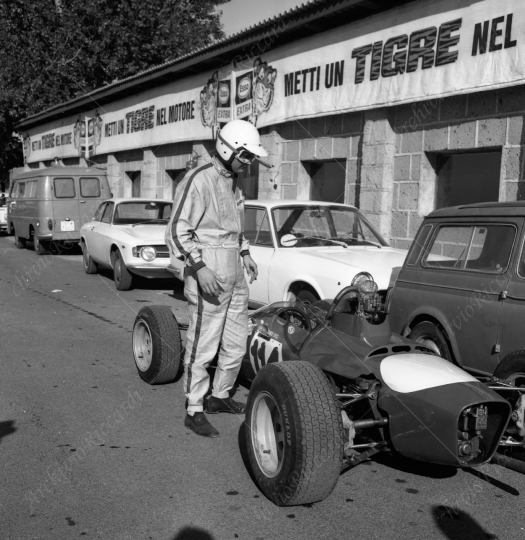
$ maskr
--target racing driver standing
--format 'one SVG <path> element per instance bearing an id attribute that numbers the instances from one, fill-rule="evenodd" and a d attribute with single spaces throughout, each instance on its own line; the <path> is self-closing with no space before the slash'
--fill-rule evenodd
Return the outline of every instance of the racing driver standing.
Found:
<path id="1" fill-rule="evenodd" d="M 187 173 L 176 189 L 173 211 L 166 233 L 167 244 L 175 255 L 184 257 L 184 292 L 189 307 L 189 325 L 186 336 L 185 366 L 183 383 L 187 402 L 187 413 L 184 424 L 196 434 L 206 437 L 218 437 L 219 433 L 208 420 L 203 410 L 210 414 L 223 412 L 241 414 L 245 412 L 245 404 L 234 401 L 230 396 L 245 353 L 248 334 L 248 288 L 243 269 L 243 264 L 252 282 L 257 276 L 257 266 L 250 255 L 248 241 L 243 237 L 244 225 L 244 197 L 242 181 L 236 176 L 256 158 L 268 155 L 261 143 L 258 131 L 251 123 L 241 120 L 234 120 L 227 123 L 219 133 L 216 142 L 216 154 L 209 163 Z M 218 352 L 219 356 L 211 396 L 203 403 L 210 385 L 207 368 Z"/>

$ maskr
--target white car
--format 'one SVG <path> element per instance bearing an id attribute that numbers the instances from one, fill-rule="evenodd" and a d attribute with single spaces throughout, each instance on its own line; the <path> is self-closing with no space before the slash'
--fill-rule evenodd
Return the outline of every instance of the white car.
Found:
<path id="1" fill-rule="evenodd" d="M 275 302 L 298 299 L 308 304 L 324 298 L 334 298 L 341 289 L 350 284 L 356 275 L 363 272 L 369 272 L 382 291 L 387 290 L 393 268 L 402 267 L 407 251 L 391 248 L 357 208 L 347 205 L 327 202 L 283 200 L 275 201 L 251 200 L 245 204 L 245 237 L 250 241 L 250 252 L 258 267 L 258 278 L 250 286 L 250 306 L 255 307 Z"/>
<path id="2" fill-rule="evenodd" d="M 7 232 L 7 210 L 6 199 L 5 194 L 1 193 L 0 196 L 0 232 Z"/>
<path id="3" fill-rule="evenodd" d="M 173 274 L 166 269 L 170 261 L 168 249 L 164 240 L 165 230 L 170 217 L 173 204 L 172 200 L 136 198 L 105 200 L 97 210 L 92 220 L 81 227 L 80 232 L 85 273 L 92 274 L 96 273 L 99 265 L 113 269 L 115 285 L 118 290 L 128 290 L 132 288 L 134 275 L 150 278 L 172 278 Z"/>

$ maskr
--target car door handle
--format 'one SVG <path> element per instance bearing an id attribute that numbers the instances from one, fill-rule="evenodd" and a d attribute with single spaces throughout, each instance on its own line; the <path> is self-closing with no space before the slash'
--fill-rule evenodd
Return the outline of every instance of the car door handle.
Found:
<path id="1" fill-rule="evenodd" d="M 81 203 L 85 203 L 87 201 L 83 200 L 78 201 Z"/>

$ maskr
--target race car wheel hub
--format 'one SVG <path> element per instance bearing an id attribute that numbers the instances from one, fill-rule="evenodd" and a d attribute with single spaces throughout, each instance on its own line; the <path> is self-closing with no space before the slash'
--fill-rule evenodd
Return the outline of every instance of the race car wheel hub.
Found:
<path id="1" fill-rule="evenodd" d="M 281 469 L 283 461 L 285 444 L 285 437 L 284 424 L 279 407 L 272 395 L 266 392 L 261 392 L 256 397 L 253 405 L 251 422 L 252 430 L 252 442 L 256 459 L 261 471 L 268 478 L 273 478 L 277 476 Z"/>
<path id="2" fill-rule="evenodd" d="M 133 330 L 133 351 L 136 364 L 140 371 L 146 372 L 150 367 L 152 360 L 152 351 L 153 353 L 152 338 L 150 328 L 144 320 L 140 319 L 136 323 Z"/>

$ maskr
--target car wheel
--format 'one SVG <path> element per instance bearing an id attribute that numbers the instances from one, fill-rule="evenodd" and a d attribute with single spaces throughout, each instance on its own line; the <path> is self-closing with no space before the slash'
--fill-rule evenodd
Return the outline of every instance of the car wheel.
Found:
<path id="1" fill-rule="evenodd" d="M 432 350 L 438 355 L 452 363 L 452 355 L 446 338 L 443 332 L 432 322 L 425 321 L 417 324 L 411 332 L 408 337 L 413 340 L 427 347 Z"/>
<path id="2" fill-rule="evenodd" d="M 133 277 L 127 268 L 123 260 L 120 251 L 116 250 L 114 257 L 114 265 L 113 263 L 114 279 L 115 285 L 117 289 L 122 291 L 131 289 L 133 282 Z"/>
<path id="3" fill-rule="evenodd" d="M 170 308 L 164 305 L 145 306 L 139 311 L 134 324 L 132 342 L 134 359 L 140 378 L 149 384 L 159 384 L 174 380 L 178 374 L 181 362 L 182 350 L 182 345 L 178 323 Z"/>
<path id="4" fill-rule="evenodd" d="M 81 245 L 83 260 L 83 266 L 86 274 L 94 274 L 98 272 L 98 267 L 96 263 L 92 259 L 89 254 L 86 243 L 82 241 Z"/>
<path id="5" fill-rule="evenodd" d="M 343 455 L 343 429 L 341 412 L 337 406 L 334 392 L 325 375 L 318 367 L 303 361 L 289 361 L 282 363 L 271 364 L 259 371 L 251 387 L 247 403 L 246 420 L 246 441 L 251 468 L 262 491 L 271 501 L 280 506 L 289 506 L 311 503 L 322 500 L 333 491 L 341 471 Z"/>
<path id="6" fill-rule="evenodd" d="M 25 249 L 26 247 L 26 238 L 18 236 L 15 230 L 15 246 L 19 249 Z"/>
<path id="7" fill-rule="evenodd" d="M 307 289 L 302 289 L 297 295 L 297 300 L 298 302 L 302 302 L 304 305 L 308 306 L 318 301 L 319 299 L 316 294 L 312 293 L 311 291 Z"/>
<path id="8" fill-rule="evenodd" d="M 47 252 L 47 242 L 43 242 L 38 239 L 35 233 L 34 232 L 32 237 L 34 250 L 37 255 L 45 255 Z"/>
<path id="9" fill-rule="evenodd" d="M 494 373 L 494 376 L 518 387 L 525 387 L 525 350 L 519 350 L 511 353 L 504 358 Z M 524 423 L 525 405 L 525 394 L 518 391 L 506 391 L 503 395 L 510 403 L 513 410 L 513 414 L 507 428 L 506 433 L 516 439 L 521 440 L 525 438 L 525 427 Z M 513 452 L 520 460 L 525 461 L 525 453 L 522 447 Z"/>

